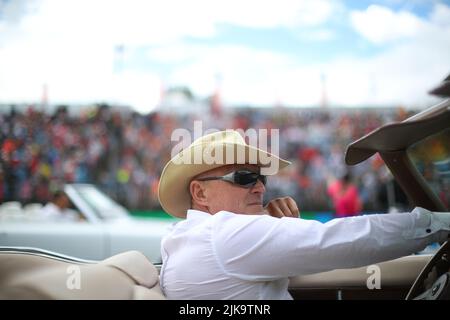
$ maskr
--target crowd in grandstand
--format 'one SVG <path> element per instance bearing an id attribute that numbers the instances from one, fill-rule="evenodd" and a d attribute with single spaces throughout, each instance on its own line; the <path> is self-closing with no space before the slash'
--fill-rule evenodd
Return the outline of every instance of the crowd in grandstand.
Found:
<path id="1" fill-rule="evenodd" d="M 47 114 L 31 107 L 25 112 L 12 111 L 0 115 L 0 143 L 1 151 L 0 174 L 0 202 L 14 200 L 24 203 L 35 202 L 46 203 L 51 197 L 52 192 L 61 188 L 64 183 L 92 183 L 129 209 L 158 209 L 157 192 L 158 179 L 165 163 L 169 160 L 176 141 L 171 141 L 172 132 L 179 127 L 193 131 L 195 120 L 202 120 L 203 129 L 279 129 L 279 155 L 294 163 L 269 180 L 266 200 L 281 195 L 291 196 L 296 199 L 301 210 L 333 211 L 333 204 L 327 191 L 330 184 L 350 173 L 359 194 L 363 211 L 387 210 L 386 185 L 393 182 L 381 159 L 376 156 L 350 169 L 345 166 L 343 158 L 346 145 L 381 125 L 393 121 L 403 120 L 407 115 L 402 109 L 386 109 L 381 112 L 372 110 L 338 109 L 299 109 L 278 107 L 268 109 L 242 108 L 224 109 L 221 114 L 180 114 L 156 112 L 145 115 L 129 112 L 123 112 L 105 105 L 98 105 L 83 113 L 75 116 L 68 113 L 66 107 L 60 107 L 52 114 Z"/>

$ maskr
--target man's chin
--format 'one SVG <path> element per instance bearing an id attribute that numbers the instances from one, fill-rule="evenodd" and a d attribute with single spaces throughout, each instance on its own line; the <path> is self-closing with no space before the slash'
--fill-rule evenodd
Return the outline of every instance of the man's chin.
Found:
<path id="1" fill-rule="evenodd" d="M 249 214 L 264 214 L 264 209 L 262 205 L 258 203 L 259 204 L 250 204 L 247 206 L 248 210 L 247 210 Z"/>

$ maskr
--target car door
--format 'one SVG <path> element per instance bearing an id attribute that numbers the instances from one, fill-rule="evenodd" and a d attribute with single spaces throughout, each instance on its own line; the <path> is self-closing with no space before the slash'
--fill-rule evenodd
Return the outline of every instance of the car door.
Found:
<path id="1" fill-rule="evenodd" d="M 91 224 L 86 222 L 66 223 L 52 223 L 48 222 L 36 223 L 2 222 L 0 225 L 0 246 L 31 247 L 40 248 L 84 259 L 100 260 L 108 257 L 105 230 L 101 223 Z"/>
<path id="2" fill-rule="evenodd" d="M 109 255 L 114 255 L 125 251 L 134 250 L 140 251 L 142 253 L 153 263 L 157 263 L 161 262 L 161 240 L 166 233 L 168 233 L 174 222 L 173 220 L 159 219 L 123 219 L 107 222 L 104 224 L 108 235 Z"/>
<path id="3" fill-rule="evenodd" d="M 419 273 L 430 260 L 432 255 L 426 254 L 421 255 L 413 255 L 359 268 L 331 270 L 331 271 L 308 275 L 297 276 L 290 279 L 289 290 L 294 299 L 301 300 L 347 300 L 362 299 L 366 300 L 389 299 L 404 299 Z"/>

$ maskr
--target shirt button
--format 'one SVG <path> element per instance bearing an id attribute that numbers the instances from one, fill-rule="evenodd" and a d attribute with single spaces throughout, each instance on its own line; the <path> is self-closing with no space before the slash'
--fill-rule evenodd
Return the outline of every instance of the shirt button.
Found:
<path id="1" fill-rule="evenodd" d="M 427 228 L 429 229 L 426 229 L 427 234 L 428 233 L 431 233 L 431 229 Z"/>

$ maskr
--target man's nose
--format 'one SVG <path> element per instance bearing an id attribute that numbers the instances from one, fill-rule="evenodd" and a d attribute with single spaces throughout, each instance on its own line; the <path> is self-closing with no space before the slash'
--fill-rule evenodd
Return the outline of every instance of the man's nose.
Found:
<path id="1" fill-rule="evenodd" d="M 254 193 L 264 193 L 266 190 L 265 186 L 259 179 L 256 184 L 251 188 L 251 192 Z"/>

